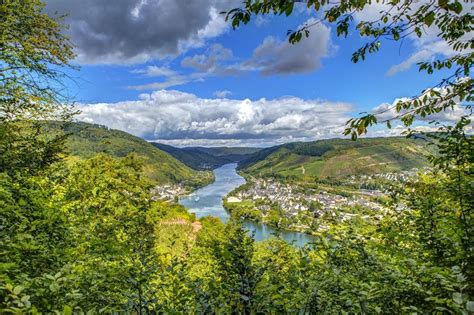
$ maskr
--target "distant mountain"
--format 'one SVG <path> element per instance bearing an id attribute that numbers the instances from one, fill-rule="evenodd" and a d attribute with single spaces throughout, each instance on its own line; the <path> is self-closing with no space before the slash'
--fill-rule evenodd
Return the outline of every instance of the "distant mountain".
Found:
<path id="1" fill-rule="evenodd" d="M 409 139 L 402 137 L 391 137 L 387 138 L 366 138 L 355 141 L 340 139 L 333 139 L 308 142 L 289 143 L 261 150 L 249 156 L 239 163 L 239 170 L 255 175 L 270 175 L 303 177 L 332 178 L 342 177 L 350 175 L 369 174 L 407 170 L 414 168 L 420 168 L 428 165 L 426 157 L 428 152 L 427 143 L 424 139 Z"/>
<path id="2" fill-rule="evenodd" d="M 209 148 L 205 147 L 191 147 L 179 148 L 159 143 L 151 143 L 161 150 L 166 152 L 193 169 L 198 170 L 214 169 L 228 163 L 236 163 L 246 158 L 251 154 L 258 152 L 261 149 L 257 148 L 239 147 L 213 147 Z"/>
<path id="3" fill-rule="evenodd" d="M 54 130 L 62 129 L 65 133 L 70 134 L 67 141 L 67 148 L 73 158 L 87 158 L 102 152 L 109 154 L 116 157 L 124 157 L 132 152 L 144 158 L 145 161 L 144 172 L 149 178 L 158 183 L 175 182 L 185 182 L 192 186 L 199 185 L 211 181 L 212 177 L 208 172 L 199 172 L 190 168 L 167 153 L 161 150 L 144 140 L 122 131 L 110 129 L 100 125 L 81 122 L 73 123 L 69 123 L 63 126 L 57 122 L 49 122 L 48 127 Z"/>

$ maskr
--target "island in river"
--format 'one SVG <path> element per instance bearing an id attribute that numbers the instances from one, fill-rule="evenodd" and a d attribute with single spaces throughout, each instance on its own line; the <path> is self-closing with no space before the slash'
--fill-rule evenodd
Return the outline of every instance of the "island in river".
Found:
<path id="1" fill-rule="evenodd" d="M 223 200 L 231 191 L 245 183 L 245 179 L 239 175 L 236 171 L 237 164 L 227 164 L 214 170 L 215 182 L 199 189 L 190 195 L 180 199 L 179 203 L 188 209 L 191 213 L 195 213 L 198 218 L 206 216 L 212 216 L 220 218 L 224 222 L 229 221 L 230 215 L 225 209 L 223 205 Z M 302 246 L 314 240 L 312 236 L 307 234 L 296 232 L 277 230 L 265 224 L 258 223 L 245 220 L 244 225 L 253 235 L 255 240 L 260 241 L 264 240 L 272 236 L 277 234 L 286 241 L 291 242 L 298 246 Z"/>

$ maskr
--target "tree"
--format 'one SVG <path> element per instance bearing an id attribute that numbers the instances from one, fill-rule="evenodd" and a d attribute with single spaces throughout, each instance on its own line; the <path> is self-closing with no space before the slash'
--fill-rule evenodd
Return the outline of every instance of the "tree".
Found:
<path id="1" fill-rule="evenodd" d="M 253 302 L 257 284 L 261 276 L 263 269 L 257 267 L 252 261 L 254 253 L 254 239 L 248 235 L 246 230 L 238 223 L 227 225 L 227 232 L 229 236 L 223 244 L 217 242 L 213 249 L 213 254 L 218 264 L 218 268 L 217 272 L 222 280 L 220 289 L 222 293 L 226 295 L 229 309 L 224 312 L 235 314 L 252 314 Z"/>
<path id="2" fill-rule="evenodd" d="M 61 32 L 62 24 L 42 12 L 44 5 L 38 0 L 25 1 L 1 0 L 0 5 L 0 240 L 2 256 L 0 263 L 0 312 L 17 313 L 35 311 L 35 307 L 48 311 L 57 310 L 71 295 L 63 290 L 63 285 L 67 280 L 63 273 L 67 268 L 67 253 L 70 243 L 65 214 L 58 210 L 54 197 L 58 178 L 62 174 L 49 166 L 58 159 L 63 148 L 64 134 L 45 134 L 41 120 L 50 119 L 67 120 L 72 113 L 60 93 L 61 89 L 62 68 L 69 66 L 69 62 L 74 56 L 70 42 Z"/>
<path id="3" fill-rule="evenodd" d="M 72 44 L 61 32 L 64 27 L 61 23 L 61 17 L 54 19 L 43 12 L 44 4 L 39 0 L 24 1 L 2 0 L 0 4 L 0 171 L 7 171 L 11 174 L 19 170 L 32 173 L 57 160 L 58 154 L 62 149 L 63 135 L 48 134 L 44 133 L 41 121 L 45 119 L 67 121 L 73 113 L 68 105 L 67 98 L 63 93 L 63 80 L 65 75 L 62 69 L 70 67 L 69 62 L 74 56 Z"/>
<path id="4" fill-rule="evenodd" d="M 134 154 L 118 160 L 106 154 L 100 154 L 90 159 L 73 165 L 64 184 L 62 212 L 66 213 L 70 226 L 68 231 L 75 248 L 70 251 L 72 264 L 77 273 L 77 288 L 83 295 L 83 300 L 79 304 L 85 309 L 95 308 L 111 310 L 118 309 L 130 311 L 134 310 L 139 314 L 148 309 L 156 295 L 157 288 L 152 285 L 152 281 L 157 278 L 157 274 L 161 271 L 158 256 L 155 250 L 155 229 L 159 218 L 165 214 L 157 201 L 153 201 L 151 197 L 152 184 L 142 176 L 142 162 Z"/>
<path id="5" fill-rule="evenodd" d="M 472 12 L 468 2 L 463 3 L 457 0 L 432 0 L 420 2 L 412 0 L 390 0 L 386 1 L 356 0 L 341 0 L 336 2 L 327 0 L 245 0 L 242 8 L 236 8 L 224 13 L 227 20 L 231 20 L 234 29 L 249 22 L 254 15 L 291 15 L 297 2 L 303 3 L 317 13 L 320 19 L 313 23 L 292 31 L 288 31 L 288 39 L 290 43 L 296 44 L 304 37 L 310 37 L 311 27 L 322 22 L 336 25 L 337 35 L 347 37 L 353 25 L 362 37 L 367 38 L 367 42 L 351 55 L 354 63 L 365 59 L 366 55 L 380 50 L 384 40 L 401 40 L 410 36 L 423 37 L 426 32 L 435 32 L 439 38 L 445 42 L 453 52 L 451 56 L 428 62 L 418 63 L 419 70 L 431 74 L 435 71 L 447 70 L 450 74 L 435 86 L 427 89 L 406 101 L 401 101 L 382 113 L 368 113 L 361 117 L 349 119 L 344 135 L 350 135 L 354 139 L 367 132 L 368 127 L 378 123 L 386 123 L 390 129 L 392 120 L 400 120 L 409 128 L 418 117 L 425 117 L 452 108 L 459 104 L 469 112 L 463 117 L 467 119 L 472 112 L 473 90 L 473 80 L 470 75 L 474 57 L 473 21 Z M 365 9 L 375 2 L 384 5 L 376 21 L 361 21 L 356 24 L 354 20 L 354 14 Z M 379 121 L 378 116 L 389 111 L 395 111 L 395 116 Z"/>
<path id="6" fill-rule="evenodd" d="M 474 293 L 474 269 L 474 231 L 473 227 L 474 215 L 472 197 L 474 142 L 466 130 L 471 124 L 474 80 L 470 77 L 474 56 L 473 17 L 469 2 L 456 0 L 431 0 L 425 1 L 403 0 L 374 1 L 383 5 L 378 18 L 372 21 L 354 21 L 354 14 L 362 11 L 375 2 L 370 0 L 342 0 L 334 2 L 327 0 L 245 0 L 243 7 L 224 12 L 227 20 L 231 20 L 234 29 L 249 22 L 254 15 L 262 14 L 291 15 L 296 2 L 304 2 L 308 8 L 313 8 L 320 18 L 315 22 L 288 33 L 289 43 L 296 44 L 305 36 L 309 38 L 311 27 L 322 22 L 336 25 L 337 36 L 346 37 L 353 26 L 361 37 L 367 38 L 367 42 L 352 54 L 352 59 L 355 63 L 380 50 L 384 40 L 401 40 L 410 36 L 421 38 L 427 33 L 434 34 L 448 46 L 452 53 L 445 57 L 418 64 L 419 71 L 429 74 L 442 70 L 449 74 L 436 85 L 407 100 L 399 102 L 382 113 L 368 113 L 358 118 L 350 119 L 344 132 L 355 140 L 374 124 L 385 122 L 390 129 L 392 121 L 400 121 L 409 128 L 416 119 L 423 118 L 459 106 L 464 109 L 464 114 L 453 125 L 444 125 L 442 121 L 433 121 L 437 133 L 422 133 L 424 138 L 436 147 L 436 154 L 431 157 L 433 173 L 429 179 L 423 178 L 418 182 L 406 186 L 413 189 L 400 195 L 410 210 L 403 213 L 404 218 L 399 241 L 407 242 L 415 235 L 414 247 L 420 252 L 410 253 L 432 269 L 446 267 L 462 271 L 461 277 L 468 283 L 462 289 L 466 295 L 471 297 Z M 463 304 L 464 295 L 457 291 L 450 304 Z M 394 112 L 393 116 L 380 121 L 379 115 Z M 396 219 L 390 223 L 390 229 L 397 229 L 399 224 Z M 441 271 L 434 271 L 429 277 L 441 277 Z M 416 132 L 409 129 L 406 136 L 413 136 Z"/>

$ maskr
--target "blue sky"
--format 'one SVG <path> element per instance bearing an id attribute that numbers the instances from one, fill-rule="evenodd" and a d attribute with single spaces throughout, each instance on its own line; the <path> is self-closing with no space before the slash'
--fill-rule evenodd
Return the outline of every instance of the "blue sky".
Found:
<path id="1" fill-rule="evenodd" d="M 350 61 L 352 53 L 366 41 L 353 31 L 348 38 L 338 38 L 332 25 L 321 24 L 313 28 L 309 38 L 293 47 L 286 42 L 286 30 L 293 29 L 315 17 L 314 13 L 298 8 L 292 17 L 261 17 L 233 31 L 216 12 L 230 7 L 229 1 L 203 0 L 197 11 L 182 12 L 189 2 L 165 0 L 122 0 L 123 7 L 111 9 L 91 0 L 81 6 L 59 1 L 48 1 L 48 11 L 69 12 L 70 35 L 79 57 L 74 61 L 81 66 L 81 71 L 70 74 L 77 79 L 68 83 L 69 90 L 83 112 L 78 119 L 107 125 L 145 138 L 177 145 L 271 145 L 288 141 L 339 137 L 345 121 L 359 113 L 390 104 L 399 98 L 414 96 L 422 90 L 438 83 L 444 74 L 427 75 L 419 73 L 415 63 L 450 54 L 429 29 L 426 36 L 420 39 L 410 37 L 401 42 L 383 41 L 381 51 L 356 64 Z M 388 131 L 378 126 L 372 135 L 390 135 L 399 133 L 401 129 Z M 377 6 L 359 14 L 358 19 L 369 18 L 381 8 Z M 238 0 L 230 5 L 239 5 Z"/>

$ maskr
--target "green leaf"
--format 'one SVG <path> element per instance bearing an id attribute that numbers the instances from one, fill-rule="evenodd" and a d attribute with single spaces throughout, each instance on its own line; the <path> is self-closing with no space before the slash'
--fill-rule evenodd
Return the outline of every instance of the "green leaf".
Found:
<path id="1" fill-rule="evenodd" d="M 438 5 L 442 8 L 446 8 L 448 3 L 448 0 L 438 0 Z"/>
<path id="2" fill-rule="evenodd" d="M 431 26 L 434 21 L 435 17 L 435 13 L 432 11 L 427 15 L 425 16 L 424 21 L 424 22 L 428 27 Z"/>
<path id="3" fill-rule="evenodd" d="M 63 310 L 63 314 L 68 315 L 74 314 L 73 313 L 73 311 L 71 307 L 67 305 L 65 306 L 64 306 Z"/>
<path id="4" fill-rule="evenodd" d="M 449 6 L 451 10 L 455 12 L 456 14 L 460 14 L 461 13 L 463 8 L 461 3 L 458 1 L 455 2 Z"/>
<path id="5" fill-rule="evenodd" d="M 52 292 L 56 292 L 59 291 L 60 288 L 58 284 L 57 283 L 53 283 L 51 284 L 50 284 L 49 288 Z"/>
<path id="6" fill-rule="evenodd" d="M 462 304 L 463 302 L 463 298 L 461 293 L 456 292 L 454 293 L 453 294 L 453 301 L 458 304 Z"/>
<path id="7" fill-rule="evenodd" d="M 470 312 L 474 312 L 474 301 L 467 301 L 466 304 L 466 310 Z"/>
<path id="8" fill-rule="evenodd" d="M 24 287 L 20 286 L 16 286 L 13 290 L 13 294 L 18 295 L 23 291 Z"/>

